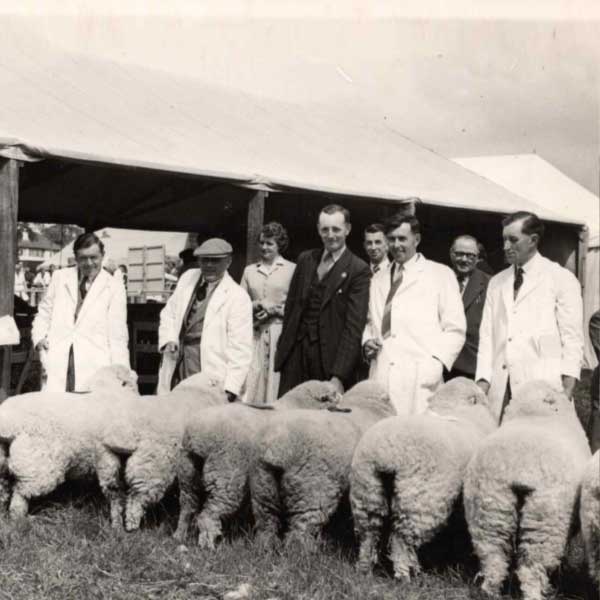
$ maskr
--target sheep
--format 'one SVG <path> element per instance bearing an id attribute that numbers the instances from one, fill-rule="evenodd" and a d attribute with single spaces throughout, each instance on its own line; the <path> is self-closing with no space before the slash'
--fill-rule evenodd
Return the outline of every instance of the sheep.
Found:
<path id="1" fill-rule="evenodd" d="M 222 535 L 222 520 L 232 516 L 243 506 L 249 486 L 249 475 L 255 464 L 258 445 L 264 430 L 272 419 L 282 411 L 290 411 L 294 409 L 312 409 L 325 408 L 338 402 L 338 398 L 330 383 L 311 380 L 303 383 L 289 391 L 273 405 L 253 405 L 237 403 L 229 406 L 211 408 L 192 418 L 185 428 L 177 466 L 177 474 L 180 491 L 180 513 L 175 538 L 185 541 L 193 517 L 198 531 L 198 545 L 205 548 L 213 548 Z M 295 410 L 293 414 L 301 414 L 301 410 Z"/>
<path id="2" fill-rule="evenodd" d="M 513 545 L 517 548 L 517 574 L 525 600 L 540 600 L 549 590 L 548 572 L 558 567 L 573 526 L 575 509 L 582 473 L 590 454 L 586 437 L 571 402 L 562 391 L 555 390 L 545 381 L 531 381 L 515 389 L 501 427 L 485 439 L 467 466 L 463 496 L 466 519 L 476 553 L 480 562 L 479 578 L 485 591 L 496 596 L 508 574 Z"/>
<path id="3" fill-rule="evenodd" d="M 600 450 L 595 453 L 585 469 L 581 488 L 580 511 L 580 520 L 587 560 L 591 578 L 600 588 Z"/>
<path id="4" fill-rule="evenodd" d="M 176 466 L 185 424 L 196 417 L 199 412 L 217 406 L 224 409 L 229 402 L 220 382 L 200 373 L 181 381 L 169 394 L 140 397 L 119 422 L 112 421 L 100 434 L 101 454 L 105 463 L 123 469 L 124 488 L 113 489 L 115 512 L 114 518 L 118 518 L 123 502 L 125 511 L 124 525 L 126 531 L 132 531 L 139 528 L 146 508 L 160 501 L 176 480 Z"/>
<path id="5" fill-rule="evenodd" d="M 123 411 L 127 403 L 138 397 L 135 372 L 121 365 L 114 365 L 98 370 L 86 385 L 91 392 L 81 393 L 35 392 L 9 398 L 0 407 L 0 500 L 4 509 L 9 503 L 9 513 L 12 518 L 27 516 L 30 499 L 48 494 L 67 479 L 88 478 L 96 473 L 102 490 L 110 500 L 113 483 L 119 476 L 118 470 L 112 469 L 102 461 L 98 462 L 97 437 L 98 424 L 107 421 L 106 408 L 115 403 Z"/>
<path id="6" fill-rule="evenodd" d="M 460 377 L 443 384 L 429 400 L 428 410 L 424 414 L 389 418 L 379 422 L 366 432 L 358 444 L 352 461 L 350 497 L 356 533 L 360 546 L 357 569 L 368 572 L 377 561 L 383 524 L 390 517 L 390 555 L 396 579 L 410 580 L 411 575 L 421 571 L 416 551 L 431 539 L 445 525 L 459 501 L 466 466 L 473 453 L 482 440 L 496 428 L 496 421 L 488 406 L 485 394 L 469 379 Z"/>
<path id="7" fill-rule="evenodd" d="M 362 435 L 379 421 L 396 414 L 386 391 L 376 382 L 367 380 L 359 383 L 344 394 L 336 411 L 312 411 L 300 414 L 282 414 L 273 419 L 260 444 L 258 462 L 251 476 L 251 497 L 258 534 L 269 536 L 284 533 L 288 540 L 295 539 L 314 540 L 335 513 L 342 499 L 348 493 L 350 469 L 354 450 Z"/>

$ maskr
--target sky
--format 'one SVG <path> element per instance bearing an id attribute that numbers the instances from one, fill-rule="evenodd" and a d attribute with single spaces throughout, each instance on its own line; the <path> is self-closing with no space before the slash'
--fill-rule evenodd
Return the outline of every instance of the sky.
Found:
<path id="1" fill-rule="evenodd" d="M 448 157 L 500 154 L 536 153 L 597 195 L 599 186 L 599 118 L 600 2 L 490 0 L 410 3 L 386 2 L 247 1 L 209 2 L 90 2 L 60 1 L 5 3 L 0 0 L 0 14 L 17 14 L 33 35 L 41 36 L 57 48 L 184 74 L 229 88 L 240 89 L 294 103 L 335 105 L 350 117 L 354 114 L 380 121 L 409 138 Z"/>

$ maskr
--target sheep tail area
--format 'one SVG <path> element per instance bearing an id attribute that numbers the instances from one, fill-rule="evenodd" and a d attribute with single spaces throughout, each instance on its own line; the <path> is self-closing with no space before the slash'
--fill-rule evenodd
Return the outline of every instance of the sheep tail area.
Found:
<path id="1" fill-rule="evenodd" d="M 350 480 L 350 499 L 356 534 L 360 545 L 357 567 L 360 571 L 369 572 L 378 561 L 378 558 L 387 546 L 391 522 L 391 506 L 395 491 L 395 472 L 380 469 L 370 461 L 361 464 L 353 464 Z"/>
<path id="2" fill-rule="evenodd" d="M 284 525 L 282 521 L 283 505 L 281 491 L 281 486 L 284 469 L 267 451 L 262 459 L 258 461 L 250 476 L 250 485 L 252 508 L 256 530 L 259 535 L 277 536 L 282 534 Z"/>

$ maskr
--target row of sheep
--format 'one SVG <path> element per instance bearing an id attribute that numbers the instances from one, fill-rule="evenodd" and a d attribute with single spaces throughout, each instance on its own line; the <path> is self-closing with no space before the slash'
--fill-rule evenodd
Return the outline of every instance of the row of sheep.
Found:
<path id="1" fill-rule="evenodd" d="M 136 530 L 148 506 L 160 501 L 177 478 L 180 492 L 180 513 L 176 536 L 184 541 L 193 529 L 200 545 L 211 549 L 222 535 L 222 524 L 238 512 L 249 492 L 257 535 L 314 537 L 322 530 L 348 492 L 359 546 L 358 569 L 370 570 L 377 561 L 384 523 L 389 523 L 389 555 L 398 579 L 409 579 L 420 570 L 416 551 L 442 529 L 462 501 L 473 545 L 480 562 L 480 579 L 484 591 L 499 594 L 516 551 L 516 569 L 524 598 L 541 599 L 549 590 L 548 574 L 559 565 L 569 539 L 581 527 L 592 578 L 600 581 L 600 452 L 593 457 L 571 401 L 542 382 L 530 383 L 516 390 L 499 429 L 480 389 L 467 379 L 457 378 L 443 385 L 429 401 L 429 411 L 419 416 L 397 417 L 385 391 L 373 381 L 361 382 L 339 398 L 326 382 L 309 381 L 290 391 L 272 407 L 228 403 L 219 385 L 200 374 L 187 379 L 165 396 L 138 396 L 135 374 L 122 366 L 99 370 L 85 394 L 39 392 L 10 398 L 0 406 L 0 497 L 13 517 L 26 516 L 30 499 L 47 494 L 68 478 L 96 477 L 109 504 L 112 526 Z"/>

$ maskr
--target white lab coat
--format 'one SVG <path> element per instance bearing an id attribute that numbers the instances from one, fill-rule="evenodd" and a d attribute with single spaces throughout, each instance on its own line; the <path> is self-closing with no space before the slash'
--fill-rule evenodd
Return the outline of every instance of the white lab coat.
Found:
<path id="1" fill-rule="evenodd" d="M 78 295 L 78 275 L 76 266 L 55 271 L 34 320 L 32 328 L 32 339 L 34 346 L 47 337 L 49 346 L 48 351 L 41 351 L 40 355 L 47 373 L 47 379 L 44 389 L 51 391 L 65 391 L 69 351 L 73 344 L 75 367 L 75 391 L 85 391 L 87 381 L 99 368 L 113 364 L 130 365 L 128 346 L 127 311 L 125 291 L 122 283 L 103 270 L 98 273 L 85 298 L 75 322 L 74 318 Z"/>
<path id="2" fill-rule="evenodd" d="M 573 273 L 537 253 L 525 266 L 524 278 L 515 303 L 513 299 L 514 266 L 507 268 L 492 278 L 489 283 L 481 324 L 476 376 L 476 380 L 484 379 L 490 383 L 489 397 L 491 407 L 499 419 L 508 378 L 512 389 L 528 381 L 538 379 L 547 381 L 562 390 L 561 375 L 569 375 L 579 379 L 583 355 L 583 316 L 581 288 Z"/>
<path id="3" fill-rule="evenodd" d="M 407 264 L 401 285 L 392 300 L 391 335 L 384 341 L 381 336 L 381 325 L 385 304 L 391 285 L 391 264 L 384 270 L 378 271 L 371 280 L 368 319 L 363 336 L 363 344 L 369 339 L 377 339 L 384 345 L 371 364 L 369 377 L 379 382 L 387 389 L 398 415 L 420 414 L 427 409 L 427 400 L 442 382 L 443 365 L 450 369 L 464 345 L 466 324 L 463 305 L 456 277 L 449 268 L 418 254 L 418 259 L 411 264 Z"/>
<path id="4" fill-rule="evenodd" d="M 236 394 L 240 393 L 245 382 L 252 357 L 253 340 L 252 305 L 249 295 L 226 272 L 224 277 L 213 292 L 209 300 L 205 315 L 200 346 L 202 372 L 222 383 L 224 389 Z M 159 331 L 159 349 L 169 342 L 178 344 L 183 320 L 193 292 L 201 274 L 200 269 L 189 269 L 181 277 L 174 292 L 161 312 Z M 160 369 L 157 394 L 168 393 L 176 364 L 176 358 L 164 352 Z"/>

